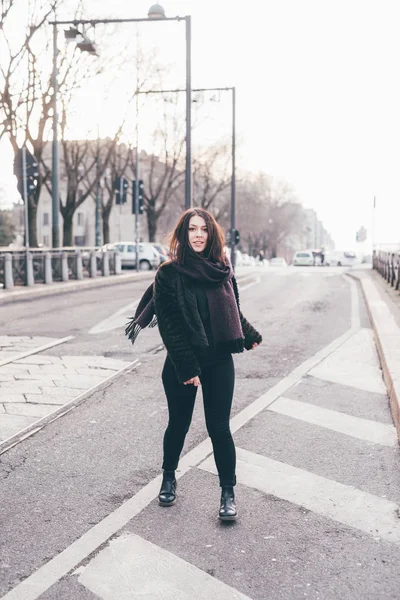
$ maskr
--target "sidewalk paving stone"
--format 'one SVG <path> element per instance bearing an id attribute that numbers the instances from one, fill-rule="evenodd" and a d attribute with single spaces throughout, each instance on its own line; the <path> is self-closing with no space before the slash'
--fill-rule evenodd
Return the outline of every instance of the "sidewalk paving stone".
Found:
<path id="1" fill-rule="evenodd" d="M 103 381 L 104 377 L 92 377 L 78 376 L 72 380 L 68 380 L 68 387 L 75 389 L 88 389 L 93 386 Z M 66 380 L 54 379 L 54 382 L 57 387 L 62 387 L 66 385 Z"/>
<path id="2" fill-rule="evenodd" d="M 34 416 L 11 415 L 7 414 L 1 414 L 0 418 L 1 420 L 1 434 L 0 441 L 12 436 L 12 435 L 30 425 L 38 418 Z"/>
<path id="3" fill-rule="evenodd" d="M 0 389 L 2 394 L 5 392 L 7 395 L 7 391 L 24 394 L 28 393 L 33 394 L 40 394 L 42 393 L 40 389 L 37 385 L 33 385 L 28 381 L 24 380 L 24 381 L 7 382 L 2 382 Z"/>
<path id="4" fill-rule="evenodd" d="M 59 374 L 53 376 L 49 374 L 41 374 L 36 372 L 31 374 L 15 374 L 14 379 L 16 381 L 32 381 L 36 382 L 40 381 L 44 383 L 49 386 L 53 386 L 55 385 L 52 380 L 52 376 L 53 377 L 61 378 Z"/>
<path id="5" fill-rule="evenodd" d="M 0 382 L 9 381 L 15 381 L 15 379 L 14 375 L 10 373 L 6 373 L 0 372 Z"/>
<path id="6" fill-rule="evenodd" d="M 87 390 L 99 384 L 129 363 L 125 361 L 99 356 L 68 356 L 63 357 L 38 354 L 22 358 L 4 365 L 0 366 L 0 441 L 3 441 L 27 426 L 77 397 Z M 26 336 L 0 336 L 0 349 L 7 346 L 7 353 L 10 358 L 17 356 L 29 346 L 36 348 L 48 342 L 52 338 L 30 338 Z"/>
<path id="7" fill-rule="evenodd" d="M 29 373 L 30 371 L 34 371 L 38 372 L 39 370 L 39 366 L 31 365 L 22 365 L 15 363 L 17 362 L 13 362 L 2 366 L 0 366 L 0 372 L 3 373 L 17 373 L 15 372 L 22 373 L 24 372 Z"/>
<path id="8" fill-rule="evenodd" d="M 35 404 L 27 402 L 19 404 L 14 403 L 6 404 L 6 409 L 3 410 L 8 414 L 26 416 L 33 416 L 39 418 L 43 417 L 50 413 L 60 405 L 56 404 Z M 1 409 L 1 404 L 0 407 L 0 412 L 2 412 Z"/>
<path id="9" fill-rule="evenodd" d="M 23 403 L 27 402 L 23 394 L 15 394 L 11 388 L 10 393 L 3 392 L 1 393 L 0 402 L 4 404 L 5 403 Z"/>
<path id="10" fill-rule="evenodd" d="M 51 365 L 60 363 L 61 358 L 57 356 L 37 355 L 33 355 L 26 357 L 22 358 L 17 361 L 17 364 L 36 365 L 46 365 L 51 364 Z"/>
<path id="11" fill-rule="evenodd" d="M 74 398 L 79 394 L 79 390 L 70 390 L 74 393 L 66 393 L 66 390 L 62 388 L 58 388 L 61 392 L 58 394 L 50 394 L 34 395 L 26 394 L 26 401 L 31 404 L 42 405 L 62 405 L 66 403 Z"/>

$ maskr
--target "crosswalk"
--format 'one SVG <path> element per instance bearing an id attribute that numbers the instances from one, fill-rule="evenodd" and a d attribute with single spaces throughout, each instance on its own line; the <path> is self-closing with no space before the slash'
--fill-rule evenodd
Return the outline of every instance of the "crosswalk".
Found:
<path id="1" fill-rule="evenodd" d="M 383 489 L 380 495 L 288 463 L 244 447 L 246 435 L 242 435 L 237 452 L 237 484 L 290 503 L 321 517 L 363 534 L 372 539 L 389 543 L 397 554 L 400 544 L 400 520 L 398 516 L 399 506 L 397 502 L 387 497 Z M 141 597 L 190 600 L 237 598 L 245 600 L 252 597 L 206 573 L 200 568 L 191 564 L 135 533 L 133 524 L 130 531 L 113 541 L 86 567 L 78 572 L 79 582 L 102 600 L 121 600 L 126 597 L 137 598 Z M 394 426 L 383 417 L 381 421 L 367 418 L 362 410 L 360 416 L 293 398 L 289 388 L 287 396 L 283 394 L 266 407 L 262 414 L 276 414 L 320 431 L 330 431 L 334 435 L 343 436 L 351 443 L 352 438 L 365 445 L 365 449 L 387 448 L 398 454 L 397 439 Z M 360 330 L 339 348 L 321 361 L 301 382 L 319 394 L 322 386 L 331 385 L 342 388 L 343 393 L 367 390 L 381 400 L 385 397 L 385 389 L 379 374 L 379 366 L 370 330 Z M 348 362 L 350 355 L 364 377 L 363 386 L 357 388 L 360 379 L 349 380 L 349 373 L 344 367 Z M 213 455 L 197 464 L 196 469 L 217 476 Z"/>
<path id="2" fill-rule="evenodd" d="M 156 506 L 155 500 L 160 482 L 159 476 L 58 556 L 5 596 L 3 600 L 34 600 L 64 575 L 94 598 L 105 600 L 142 599 L 159 600 L 252 600 L 281 598 L 293 600 L 305 597 L 350 600 L 362 597 L 385 573 L 385 564 L 391 562 L 397 569 L 400 541 L 400 496 L 389 475 L 397 472 L 400 455 L 395 430 L 388 415 L 387 400 L 371 331 L 359 328 L 321 351 L 232 419 L 232 427 L 237 443 L 238 506 L 241 511 L 241 497 L 247 496 L 250 505 L 234 529 L 222 531 L 215 523 L 215 507 L 210 508 L 205 500 L 199 510 L 192 495 L 180 495 L 177 505 L 167 511 Z M 334 554 L 361 568 L 371 552 L 374 569 L 366 569 L 355 590 L 348 574 L 343 576 L 341 592 L 331 591 L 332 581 L 329 569 L 317 570 L 316 580 L 301 579 L 301 551 L 287 552 L 280 562 L 269 550 L 277 543 L 274 538 L 288 536 L 278 548 L 286 548 L 293 536 L 288 512 L 293 506 L 307 514 L 299 528 L 318 518 L 316 528 L 339 538 L 339 550 L 316 538 L 309 560 L 324 565 L 329 564 Z M 216 471 L 209 440 L 205 440 L 182 457 L 179 474 L 183 488 L 197 493 L 198 478 L 212 478 L 213 488 L 217 488 Z M 279 520 L 279 536 L 273 527 L 263 530 L 260 517 L 260 535 L 252 534 L 265 543 L 253 541 L 251 552 L 245 542 L 253 515 L 260 514 L 267 524 L 273 513 Z M 228 577 L 221 566 L 216 547 L 221 546 L 234 565 L 234 553 L 240 553 L 240 569 Z M 257 575 L 262 584 L 252 586 L 253 545 L 266 568 Z M 394 598 L 393 591 L 399 583 L 393 580 L 387 592 L 373 593 L 368 598 Z M 386 467 L 381 480 L 372 478 L 382 463 Z M 276 575 L 277 592 L 266 591 Z M 62 598 L 55 587 L 54 594 L 45 596 L 46 600 Z M 348 551 L 346 545 L 362 543 L 365 558 L 357 545 Z M 380 544 L 384 544 L 383 559 L 377 562 Z M 220 565 L 220 571 L 206 568 L 209 563 Z M 326 455 L 315 454 L 323 446 Z M 278 566 L 270 570 L 271 560 Z M 310 568 L 307 561 L 302 568 Z"/>

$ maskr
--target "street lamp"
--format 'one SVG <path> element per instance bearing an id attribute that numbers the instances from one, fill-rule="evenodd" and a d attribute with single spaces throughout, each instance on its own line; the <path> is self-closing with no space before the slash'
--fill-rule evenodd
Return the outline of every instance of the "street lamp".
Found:
<path id="1" fill-rule="evenodd" d="M 232 93 L 232 111 L 231 115 L 232 121 L 232 140 L 231 161 L 232 166 L 231 177 L 231 197 L 230 230 L 230 239 L 231 259 L 232 267 L 235 268 L 236 264 L 236 87 L 217 87 L 215 88 L 200 88 L 191 90 L 195 92 L 216 91 L 214 92 L 229 91 Z M 172 90 L 151 90 L 138 92 L 138 94 L 144 94 L 163 93 L 161 94 L 182 92 L 185 90 L 179 89 Z M 185 203 L 185 208 L 190 208 L 191 205 L 187 206 Z"/>
<path id="2" fill-rule="evenodd" d="M 148 18 L 151 19 L 165 19 L 166 17 L 165 11 L 163 7 L 159 4 L 158 3 L 151 6 L 148 12 Z"/>
<path id="3" fill-rule="evenodd" d="M 65 32 L 66 40 L 74 40 L 78 34 L 84 39 L 77 44 L 80 49 L 91 54 L 96 54 L 96 47 L 83 33 L 79 32 L 78 27 L 87 25 L 94 26 L 100 24 L 170 21 L 185 21 L 186 61 L 186 152 L 185 179 L 185 208 L 190 208 L 192 204 L 191 132 L 191 104 L 192 100 L 191 75 L 191 16 L 187 15 L 183 17 L 166 17 L 163 7 L 157 3 L 149 8 L 148 18 L 106 19 L 50 21 L 53 28 L 53 74 L 52 78 L 53 86 L 53 131 L 52 154 L 52 201 L 53 247 L 59 247 L 58 212 L 59 190 L 58 125 L 57 100 L 58 89 L 57 74 L 57 25 L 67 25 L 71 28 Z"/>

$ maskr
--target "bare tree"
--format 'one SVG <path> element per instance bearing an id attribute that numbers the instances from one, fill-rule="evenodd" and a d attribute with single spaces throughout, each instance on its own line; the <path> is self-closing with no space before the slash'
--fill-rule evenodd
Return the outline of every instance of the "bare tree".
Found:
<path id="1" fill-rule="evenodd" d="M 115 192 L 114 187 L 114 183 L 118 177 L 122 177 L 128 175 L 132 175 L 129 170 L 129 164 L 132 160 L 131 155 L 132 149 L 123 144 L 114 144 L 112 140 L 109 140 L 105 143 L 112 145 L 112 150 L 109 156 L 108 166 L 105 171 L 101 183 L 101 200 L 102 214 L 103 244 L 110 243 L 110 232 L 109 221 L 112 209 L 114 205 Z"/>
<path id="2" fill-rule="evenodd" d="M 294 234 L 300 234 L 304 231 L 305 221 L 304 209 L 296 200 L 293 191 L 286 182 L 277 180 L 260 173 L 256 178 L 249 176 L 245 177 L 238 191 L 238 223 L 242 239 L 251 255 L 261 250 L 270 257 L 275 257 L 286 241 Z"/>
<path id="3" fill-rule="evenodd" d="M 14 237 L 15 228 L 12 221 L 12 216 L 11 211 L 3 210 L 0 209 L 0 246 L 7 246 L 13 241 Z"/>
<path id="4" fill-rule="evenodd" d="M 28 13 L 24 12 L 27 21 L 21 27 L 20 39 L 16 36 L 8 22 L 14 11 L 21 10 L 20 1 L 15 1 L 3 4 L 2 11 L 5 15 L 0 32 L 0 49 L 1 53 L 0 68 L 0 137 L 7 135 L 16 156 L 19 148 L 27 143 L 30 147 L 40 166 L 40 174 L 37 187 L 28 197 L 29 240 L 32 246 L 37 246 L 36 216 L 40 195 L 44 184 L 51 191 L 51 169 L 48 159 L 47 141 L 50 134 L 54 93 L 51 71 L 51 37 L 47 23 L 63 0 L 55 0 L 29 3 Z M 57 57 L 59 77 L 59 96 L 65 102 L 71 95 L 88 77 L 96 75 L 101 67 L 95 65 L 93 58 L 82 56 L 75 45 L 72 50 Z M 76 15 L 81 9 L 82 1 L 76 0 Z M 18 42 L 14 43 L 16 37 Z"/>
<path id="5" fill-rule="evenodd" d="M 1 0 L 0 7 L 0 29 L 2 29 L 3 25 L 4 22 L 8 14 L 11 9 L 13 4 L 13 0 Z"/>
<path id="6" fill-rule="evenodd" d="M 193 175 L 194 201 L 196 205 L 212 211 L 217 220 L 223 217 L 228 208 L 229 200 L 229 194 L 225 193 L 231 187 L 232 175 L 232 162 L 231 149 L 228 142 L 221 142 L 197 152 L 197 156 L 193 162 Z"/>
<path id="7" fill-rule="evenodd" d="M 18 0 L 2 2 L 2 21 L 0 33 L 0 138 L 7 134 L 15 155 L 20 147 L 30 140 L 32 149 L 39 162 L 42 158 L 44 142 L 43 136 L 50 113 L 52 97 L 51 92 L 51 84 L 48 77 L 45 81 L 40 76 L 38 52 L 33 50 L 36 40 L 40 38 L 39 32 L 43 30 L 47 21 L 59 2 L 55 0 L 53 6 L 46 2 L 35 4 L 26 15 L 26 24 L 21 26 L 22 34 L 19 40 L 8 23 L 14 12 L 22 9 Z M 30 245 L 37 246 L 36 221 L 37 207 L 44 178 L 40 176 L 37 187 L 28 199 L 29 231 Z M 41 49 L 40 54 L 46 49 L 46 43 L 40 42 Z M 18 42 L 13 42 L 16 37 Z"/>
<path id="8" fill-rule="evenodd" d="M 163 102 L 162 122 L 153 133 L 152 147 L 156 150 L 148 155 L 146 164 L 141 167 L 142 177 L 144 185 L 144 207 L 147 218 L 149 241 L 156 241 L 157 230 L 159 220 L 164 211 L 173 198 L 182 197 L 181 190 L 184 179 L 183 161 L 185 140 L 183 131 L 185 122 L 178 108 L 177 98 L 170 102 Z M 130 167 L 134 174 L 136 157 L 132 152 Z M 168 104 L 172 111 L 168 109 Z"/>

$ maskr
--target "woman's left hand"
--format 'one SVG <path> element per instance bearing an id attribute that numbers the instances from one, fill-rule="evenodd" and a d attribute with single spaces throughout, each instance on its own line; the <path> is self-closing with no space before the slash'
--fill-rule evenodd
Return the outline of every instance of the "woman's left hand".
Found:
<path id="1" fill-rule="evenodd" d="M 253 343 L 251 350 L 252 349 L 253 349 L 259 346 L 261 344 L 257 343 Z"/>

